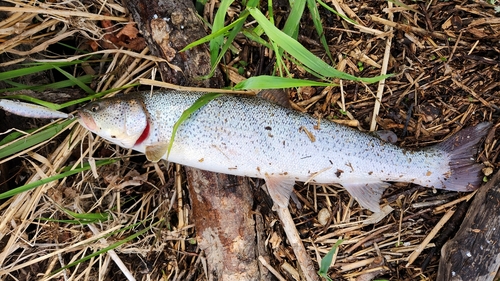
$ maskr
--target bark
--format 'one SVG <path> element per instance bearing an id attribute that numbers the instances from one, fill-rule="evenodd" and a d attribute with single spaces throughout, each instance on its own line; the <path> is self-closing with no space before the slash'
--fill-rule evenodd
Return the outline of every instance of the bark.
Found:
<path id="1" fill-rule="evenodd" d="M 500 266 L 500 232 L 500 172 L 498 172 L 489 182 L 478 191 L 460 228 L 455 237 L 446 243 L 441 251 L 441 256 L 438 273 L 437 280 L 479 280 L 483 281 L 490 280 L 494 280 Z"/>
<path id="2" fill-rule="evenodd" d="M 193 216 L 197 232 L 199 245 L 205 253 L 209 265 L 208 280 L 259 280 L 259 269 L 256 257 L 255 223 L 252 217 L 253 194 L 248 187 L 249 183 L 247 178 L 209 172 L 187 167 L 187 179 L 193 207 L 197 214 Z"/>
<path id="3" fill-rule="evenodd" d="M 145 39 L 152 54 L 166 59 L 169 63 L 159 63 L 159 70 L 163 81 L 179 85 L 200 86 L 218 88 L 224 86 L 221 73 L 217 70 L 212 78 L 203 80 L 199 78 L 208 74 L 210 69 L 210 57 L 207 45 L 200 45 L 194 48 L 181 53 L 179 51 L 190 43 L 207 35 L 200 20 L 196 15 L 196 11 L 192 1 L 188 1 L 176 0 L 172 1 L 164 0 L 155 1 L 139 0 L 128 0 L 126 4 Z"/>
<path id="4" fill-rule="evenodd" d="M 251 189 L 247 179 L 238 177 L 212 173 L 190 168 L 186 168 L 195 225 L 200 248 L 204 250 L 207 261 L 209 280 L 259 280 L 259 271 L 257 259 L 255 224 L 252 218 L 252 207 L 253 203 Z M 159 68 L 163 81 L 179 85 L 200 86 L 218 88 L 223 86 L 222 74 L 217 69 L 212 79 L 200 81 L 199 77 L 207 75 L 210 71 L 210 60 L 208 47 L 203 45 L 182 53 L 177 52 L 188 44 L 206 35 L 200 20 L 196 16 L 192 1 L 170 0 L 151 1 L 145 0 L 129 0 L 126 5 L 145 38 L 152 54 L 166 59 L 169 63 L 160 63 Z M 260 277 L 262 281 L 270 279 L 267 277 Z"/>

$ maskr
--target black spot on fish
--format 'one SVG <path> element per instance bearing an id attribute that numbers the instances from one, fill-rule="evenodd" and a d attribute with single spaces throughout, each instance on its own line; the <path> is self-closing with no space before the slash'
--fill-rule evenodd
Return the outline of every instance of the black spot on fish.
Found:
<path id="1" fill-rule="evenodd" d="M 265 130 L 269 130 L 269 131 L 273 129 L 269 126 L 267 126 L 266 125 Z"/>
<path id="2" fill-rule="evenodd" d="M 372 175 L 373 173 L 373 171 L 368 172 L 369 175 Z"/>
<path id="3" fill-rule="evenodd" d="M 336 172 L 335 173 L 335 175 L 338 177 L 336 178 L 340 178 L 341 174 L 345 172 L 344 171 L 339 169 L 338 168 Z"/>
<path id="4" fill-rule="evenodd" d="M 111 138 L 116 138 L 116 136 L 115 135 L 111 135 Z"/>
<path id="5" fill-rule="evenodd" d="M 332 164 L 333 166 L 333 163 L 330 159 L 329 161 L 331 165 Z"/>

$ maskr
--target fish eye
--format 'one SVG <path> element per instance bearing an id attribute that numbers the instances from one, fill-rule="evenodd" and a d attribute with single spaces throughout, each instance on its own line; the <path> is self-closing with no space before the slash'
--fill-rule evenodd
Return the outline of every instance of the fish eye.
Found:
<path id="1" fill-rule="evenodd" d="M 96 105 L 92 105 L 90 110 L 93 112 L 97 112 L 99 109 L 99 105 L 95 104 Z"/>

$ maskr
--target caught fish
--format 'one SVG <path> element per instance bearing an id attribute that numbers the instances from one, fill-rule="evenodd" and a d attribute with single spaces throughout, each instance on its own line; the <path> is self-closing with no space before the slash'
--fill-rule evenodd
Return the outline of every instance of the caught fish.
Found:
<path id="1" fill-rule="evenodd" d="M 382 194 L 389 182 L 411 182 L 422 186 L 457 191 L 472 191 L 481 185 L 480 171 L 483 166 L 476 163 L 474 157 L 481 139 L 488 131 L 490 123 L 481 123 L 474 127 L 467 128 L 440 144 L 419 150 L 409 150 L 401 148 L 354 129 L 324 120 L 319 130 L 315 118 L 258 98 L 240 97 L 221 95 L 194 113 L 179 127 L 168 158 L 172 162 L 214 172 L 265 179 L 268 190 L 274 202 L 282 207 L 286 207 L 296 181 L 324 184 L 339 183 L 358 201 L 361 206 L 375 212 L 380 210 L 379 202 Z M 173 91 L 159 91 L 154 94 L 140 93 L 105 99 L 90 103 L 78 111 L 79 121 L 85 128 L 111 142 L 144 153 L 150 161 L 165 159 L 173 127 L 183 112 L 204 94 Z"/>

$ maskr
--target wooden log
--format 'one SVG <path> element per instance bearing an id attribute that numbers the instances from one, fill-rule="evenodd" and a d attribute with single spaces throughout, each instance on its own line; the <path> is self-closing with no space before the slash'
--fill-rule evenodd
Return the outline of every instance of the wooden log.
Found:
<path id="1" fill-rule="evenodd" d="M 210 55 L 207 45 L 203 44 L 181 53 L 179 51 L 191 43 L 207 35 L 201 21 L 196 15 L 196 11 L 194 7 L 193 1 L 171 0 L 158 0 L 154 1 L 142 0 L 127 0 L 126 4 L 145 39 L 150 50 L 153 55 L 166 59 L 168 63 L 159 63 L 159 71 L 163 81 L 178 85 L 203 87 L 220 88 L 224 86 L 221 72 L 217 69 L 214 74 L 210 79 L 198 79 L 202 76 L 207 76 L 210 72 Z"/>
<path id="2" fill-rule="evenodd" d="M 192 168 L 186 167 L 188 185 L 194 213 L 193 218 L 196 228 L 199 246 L 205 253 L 208 263 L 208 280 L 259 280 L 259 269 L 256 257 L 256 245 L 255 224 L 252 213 L 253 197 L 251 190 L 247 188 L 249 184 L 247 178 L 208 172 Z"/>
<path id="3" fill-rule="evenodd" d="M 481 188 L 475 196 L 466 216 L 454 238 L 448 241 L 441 250 L 441 255 L 437 278 L 437 280 L 473 280 L 486 281 L 493 280 L 497 274 L 500 266 L 500 171 L 486 185 Z"/>

